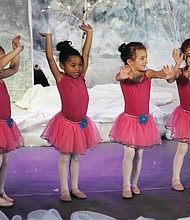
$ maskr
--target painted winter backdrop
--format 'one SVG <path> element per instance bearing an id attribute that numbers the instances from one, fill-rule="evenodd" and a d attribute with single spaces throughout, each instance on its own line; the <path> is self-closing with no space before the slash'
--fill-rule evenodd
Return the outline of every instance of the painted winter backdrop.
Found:
<path id="1" fill-rule="evenodd" d="M 4 48 L 7 53 L 12 50 L 11 39 L 18 35 L 21 35 L 21 42 L 24 46 L 24 50 L 21 54 L 21 62 L 19 70 L 17 74 L 10 78 L 5 79 L 8 88 L 11 95 L 12 101 L 15 101 L 22 97 L 26 90 L 33 85 L 33 67 L 32 58 L 33 60 L 32 51 L 32 47 L 31 30 L 32 26 L 30 25 L 31 19 L 31 6 L 30 8 L 31 3 L 29 1 L 21 0 L 5 0 L 7 1 L 0 0 L 0 12 L 1 16 L 0 21 L 0 45 Z"/>
<path id="2" fill-rule="evenodd" d="M 77 26 L 82 22 L 83 16 L 83 10 L 86 6 L 86 15 L 87 23 L 90 23 L 94 29 L 94 36 L 92 54 L 104 56 L 117 56 L 117 48 L 120 43 L 132 41 L 142 41 L 152 45 L 157 45 L 156 49 L 163 49 L 163 45 L 168 45 L 177 46 L 184 38 L 189 37 L 189 32 L 188 32 L 190 25 L 188 21 L 190 16 L 188 11 L 190 4 L 188 0 L 160 0 L 156 1 L 152 0 L 137 0 L 131 1 L 115 0 L 88 0 L 85 6 L 86 1 L 76 0 L 37 0 L 33 2 L 33 25 L 34 47 L 36 49 L 44 49 L 42 42 L 38 34 L 39 31 L 51 32 L 54 37 L 54 44 L 61 40 L 68 39 L 74 41 L 75 45 L 81 45 L 81 34 Z M 159 44 L 162 48 L 157 48 Z"/>
<path id="3" fill-rule="evenodd" d="M 123 42 L 138 41 L 144 42 L 148 49 L 148 68 L 159 69 L 164 65 L 173 63 L 171 56 L 171 52 L 174 47 L 179 47 L 181 43 L 184 39 L 189 37 L 189 33 L 190 23 L 188 22 L 190 15 L 188 10 L 190 5 L 189 0 L 160 0 L 156 1 L 152 0 L 132 0 L 128 1 L 118 0 L 90 0 L 86 1 L 76 0 L 34 0 L 32 4 L 33 30 L 34 54 L 34 62 L 39 62 L 45 69 L 46 61 L 42 61 L 43 57 L 40 52 L 44 52 L 44 40 L 39 36 L 38 32 L 51 32 L 53 35 L 53 40 L 54 50 L 57 42 L 64 40 L 71 40 L 76 48 L 81 50 L 82 40 L 82 33 L 78 27 L 84 20 L 92 25 L 94 30 L 94 34 L 93 43 L 91 51 L 91 64 L 89 67 L 89 72 L 93 72 L 93 77 L 87 74 L 87 86 L 91 87 L 97 84 L 101 84 L 114 82 L 114 75 L 122 64 L 119 58 L 118 46 Z M 51 76 L 48 76 L 51 80 Z"/>

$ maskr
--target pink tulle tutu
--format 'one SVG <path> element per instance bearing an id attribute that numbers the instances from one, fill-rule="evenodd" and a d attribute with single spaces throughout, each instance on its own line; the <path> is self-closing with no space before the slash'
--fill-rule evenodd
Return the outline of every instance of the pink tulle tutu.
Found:
<path id="1" fill-rule="evenodd" d="M 52 145 L 61 153 L 70 154 L 68 153 L 81 154 L 85 154 L 87 148 L 91 149 L 97 146 L 101 141 L 102 140 L 100 136 L 97 128 L 95 124 L 91 120 L 91 119 L 86 116 L 87 124 L 86 128 L 81 128 L 79 123 L 73 122 L 67 120 L 62 117 L 61 112 L 59 112 L 51 119 L 43 132 L 41 136 L 44 140 L 45 139 Z"/>
<path id="2" fill-rule="evenodd" d="M 18 127 L 15 122 L 11 119 L 11 126 L 10 128 L 8 124 L 5 120 L 1 120 L 0 118 L 0 153 L 6 153 L 16 149 L 17 148 L 22 147 L 24 144 L 24 140 L 20 131 Z"/>
<path id="3" fill-rule="evenodd" d="M 111 141 L 117 142 L 124 145 L 136 148 L 146 148 L 161 144 L 162 142 L 155 122 L 152 116 L 150 115 L 148 116 L 148 120 L 146 124 L 140 124 L 137 116 L 131 116 L 124 113 L 121 113 L 117 118 L 109 134 Z"/>
<path id="4" fill-rule="evenodd" d="M 190 143 L 190 111 L 183 110 L 179 105 L 173 112 L 168 119 L 165 126 L 167 129 L 171 130 L 171 137 L 179 141 L 183 142 Z"/>

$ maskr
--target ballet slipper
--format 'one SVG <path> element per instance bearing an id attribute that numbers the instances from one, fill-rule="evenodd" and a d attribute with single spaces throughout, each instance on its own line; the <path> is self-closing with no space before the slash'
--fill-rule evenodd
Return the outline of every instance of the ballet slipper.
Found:
<path id="1" fill-rule="evenodd" d="M 0 198 L 0 207 L 9 207 L 13 206 L 13 202 L 8 201 L 4 200 L 6 199 Z"/>
<path id="2" fill-rule="evenodd" d="M 70 194 L 69 196 L 69 192 L 67 191 L 63 191 L 61 194 L 61 201 L 66 202 L 70 202 L 72 200 Z"/>
<path id="3" fill-rule="evenodd" d="M 7 201 L 11 202 L 15 201 L 10 197 L 5 194 L 6 193 L 2 193 L 1 192 L 0 197 Z"/>
<path id="4" fill-rule="evenodd" d="M 184 191 L 184 187 L 180 182 L 180 180 L 174 180 L 172 183 L 172 189 L 176 191 Z"/>
<path id="5" fill-rule="evenodd" d="M 125 199 L 129 199 L 132 198 L 132 193 L 133 192 L 129 191 L 124 190 L 122 193 L 122 197 Z"/>
<path id="6" fill-rule="evenodd" d="M 78 189 L 73 189 L 71 193 L 73 197 L 75 197 L 79 199 L 86 199 L 87 197 L 87 195 L 83 193 L 83 192 Z"/>
<path id="7" fill-rule="evenodd" d="M 122 197 L 125 199 L 129 199 L 132 198 L 132 192 L 130 188 L 130 186 L 124 186 L 123 189 L 122 193 Z M 127 188 L 127 189 L 126 190 L 126 188 Z"/>
<path id="8" fill-rule="evenodd" d="M 135 195 L 140 195 L 141 193 L 140 189 L 136 186 L 132 187 L 131 186 L 132 193 Z"/>

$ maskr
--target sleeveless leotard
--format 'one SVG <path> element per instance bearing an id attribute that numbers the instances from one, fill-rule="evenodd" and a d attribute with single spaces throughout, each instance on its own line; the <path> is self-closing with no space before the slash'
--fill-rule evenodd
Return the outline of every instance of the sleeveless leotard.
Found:
<path id="1" fill-rule="evenodd" d="M 89 98 L 87 90 L 83 76 L 76 79 L 71 78 L 64 75 L 63 75 L 61 80 L 57 85 L 60 94 L 62 106 L 62 116 L 67 119 L 75 122 L 79 122 L 86 116 L 88 105 Z"/>
<path id="2" fill-rule="evenodd" d="M 180 105 L 182 109 L 190 111 L 190 80 L 185 77 L 183 73 L 183 70 L 181 70 L 182 72 L 182 74 L 178 77 L 176 81 L 178 89 L 179 98 L 180 100 Z"/>
<path id="3" fill-rule="evenodd" d="M 8 93 L 8 91 L 4 82 L 2 82 L 4 81 L 0 82 L 0 153 L 6 153 L 16 149 L 17 148 L 22 147 L 24 144 L 24 140 L 18 127 L 14 121 L 14 120 L 10 118 L 11 116 L 11 108 L 10 97 Z"/>
<path id="4" fill-rule="evenodd" d="M 89 97 L 84 78 L 81 76 L 76 79 L 71 78 L 65 75 L 63 75 L 60 81 L 56 84 L 60 95 L 62 106 L 61 112 L 55 115 L 49 122 L 42 134 L 41 137 L 45 139 L 59 151 L 59 152 L 67 154 L 73 153 L 78 154 L 84 154 L 87 148 L 92 148 L 96 147 L 101 140 L 101 138 L 95 124 L 86 116 L 88 105 Z"/>
<path id="5" fill-rule="evenodd" d="M 130 79 L 128 80 L 123 81 L 120 83 L 124 99 L 125 103 L 125 107 L 124 112 L 128 114 L 138 116 L 142 114 L 149 114 L 149 109 L 150 91 L 151 85 L 150 81 L 146 75 L 144 75 L 144 78 L 142 82 L 141 83 L 137 83 Z"/>
<path id="6" fill-rule="evenodd" d="M 7 119 L 11 117 L 11 112 L 10 97 L 7 90 L 5 83 L 3 82 L 1 83 L 0 81 L 0 119 L 6 120 Z"/>
<path id="7" fill-rule="evenodd" d="M 136 148 L 144 148 L 151 147 L 158 144 L 161 144 L 161 139 L 156 125 L 153 118 L 149 113 L 149 106 L 150 94 L 151 82 L 145 72 L 142 82 L 136 82 L 130 79 L 125 80 L 120 82 L 120 84 L 122 91 L 125 103 L 124 112 L 118 116 L 109 134 L 111 140 L 122 144 L 128 146 Z"/>
<path id="8" fill-rule="evenodd" d="M 184 142 L 190 143 L 190 96 L 190 80 L 187 79 L 184 74 L 184 69 L 181 69 L 181 75 L 177 78 L 176 82 L 177 84 L 179 97 L 180 101 L 180 105 L 176 107 L 168 119 L 165 127 L 170 130 L 171 130 L 171 137 L 179 141 Z"/>

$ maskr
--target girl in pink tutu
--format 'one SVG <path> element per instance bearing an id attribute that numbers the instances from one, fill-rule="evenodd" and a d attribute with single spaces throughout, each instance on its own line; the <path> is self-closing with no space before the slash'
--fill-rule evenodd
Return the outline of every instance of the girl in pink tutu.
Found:
<path id="1" fill-rule="evenodd" d="M 8 152 L 12 151 L 19 147 L 23 146 L 24 142 L 23 138 L 19 129 L 14 121 L 11 117 L 11 110 L 10 97 L 4 81 L 2 80 L 13 75 L 18 71 L 19 65 L 19 53 L 23 50 L 23 46 L 21 46 L 19 42 L 20 40 L 20 36 L 16 36 L 12 41 L 13 51 L 5 55 L 5 51 L 0 45 L 0 207 L 8 207 L 13 205 L 13 199 L 6 195 L 5 190 L 6 167 L 7 166 Z M 4 67 L 10 62 L 10 68 L 4 68 Z"/>
<path id="2" fill-rule="evenodd" d="M 116 75 L 116 79 L 118 82 L 119 80 L 125 103 L 125 107 L 124 112 L 119 115 L 114 124 L 109 134 L 111 141 L 114 141 L 124 145 L 123 173 L 123 185 L 122 198 L 131 198 L 132 194 L 140 194 L 140 190 L 137 185 L 142 163 L 143 149 L 152 147 L 152 146 L 161 144 L 161 139 L 156 125 L 152 116 L 149 112 L 149 106 L 151 83 L 151 78 L 161 78 L 170 79 L 173 75 L 173 69 L 170 69 L 168 66 L 164 66 L 162 70 L 156 71 L 150 69 L 146 70 L 147 60 L 147 52 L 145 46 L 139 42 L 132 42 L 120 45 L 118 49 L 121 54 L 121 58 L 125 66 L 120 68 L 120 72 Z"/>
<path id="3" fill-rule="evenodd" d="M 173 57 L 176 62 L 176 73 L 174 78 L 167 81 L 171 83 L 176 80 L 178 91 L 180 101 L 180 105 L 175 109 L 167 121 L 166 126 L 167 129 L 171 130 L 171 137 L 178 141 L 178 146 L 174 157 L 173 164 L 172 188 L 177 191 L 183 191 L 184 187 L 180 181 L 180 175 L 183 163 L 184 157 L 186 154 L 188 149 L 188 145 L 190 142 L 190 85 L 190 38 L 185 40 L 182 44 L 181 49 L 181 55 L 178 54 L 178 50 L 176 49 L 173 50 Z M 181 69 L 180 66 L 184 59 L 186 65 Z"/>
<path id="4" fill-rule="evenodd" d="M 52 35 L 50 34 L 40 33 L 41 36 L 46 37 L 46 56 L 51 70 L 56 81 L 62 104 L 62 110 L 52 118 L 43 132 L 41 136 L 54 146 L 60 153 L 58 165 L 58 170 L 61 187 L 61 201 L 71 201 L 68 184 L 68 165 L 70 170 L 71 184 L 71 195 L 82 200 L 88 196 L 78 189 L 79 167 L 79 163 L 80 155 L 85 153 L 88 147 L 91 149 L 96 147 L 101 140 L 99 133 L 94 123 L 86 116 L 89 98 L 84 78 L 88 65 L 88 61 L 92 40 L 93 30 L 91 26 L 83 24 L 79 27 L 86 32 L 86 37 L 81 56 L 77 50 L 72 47 L 71 41 L 66 41 L 58 43 L 56 47 L 58 51 L 60 51 L 59 57 L 60 67 L 64 72 L 60 71 L 59 70 L 53 57 L 52 44 Z"/>

